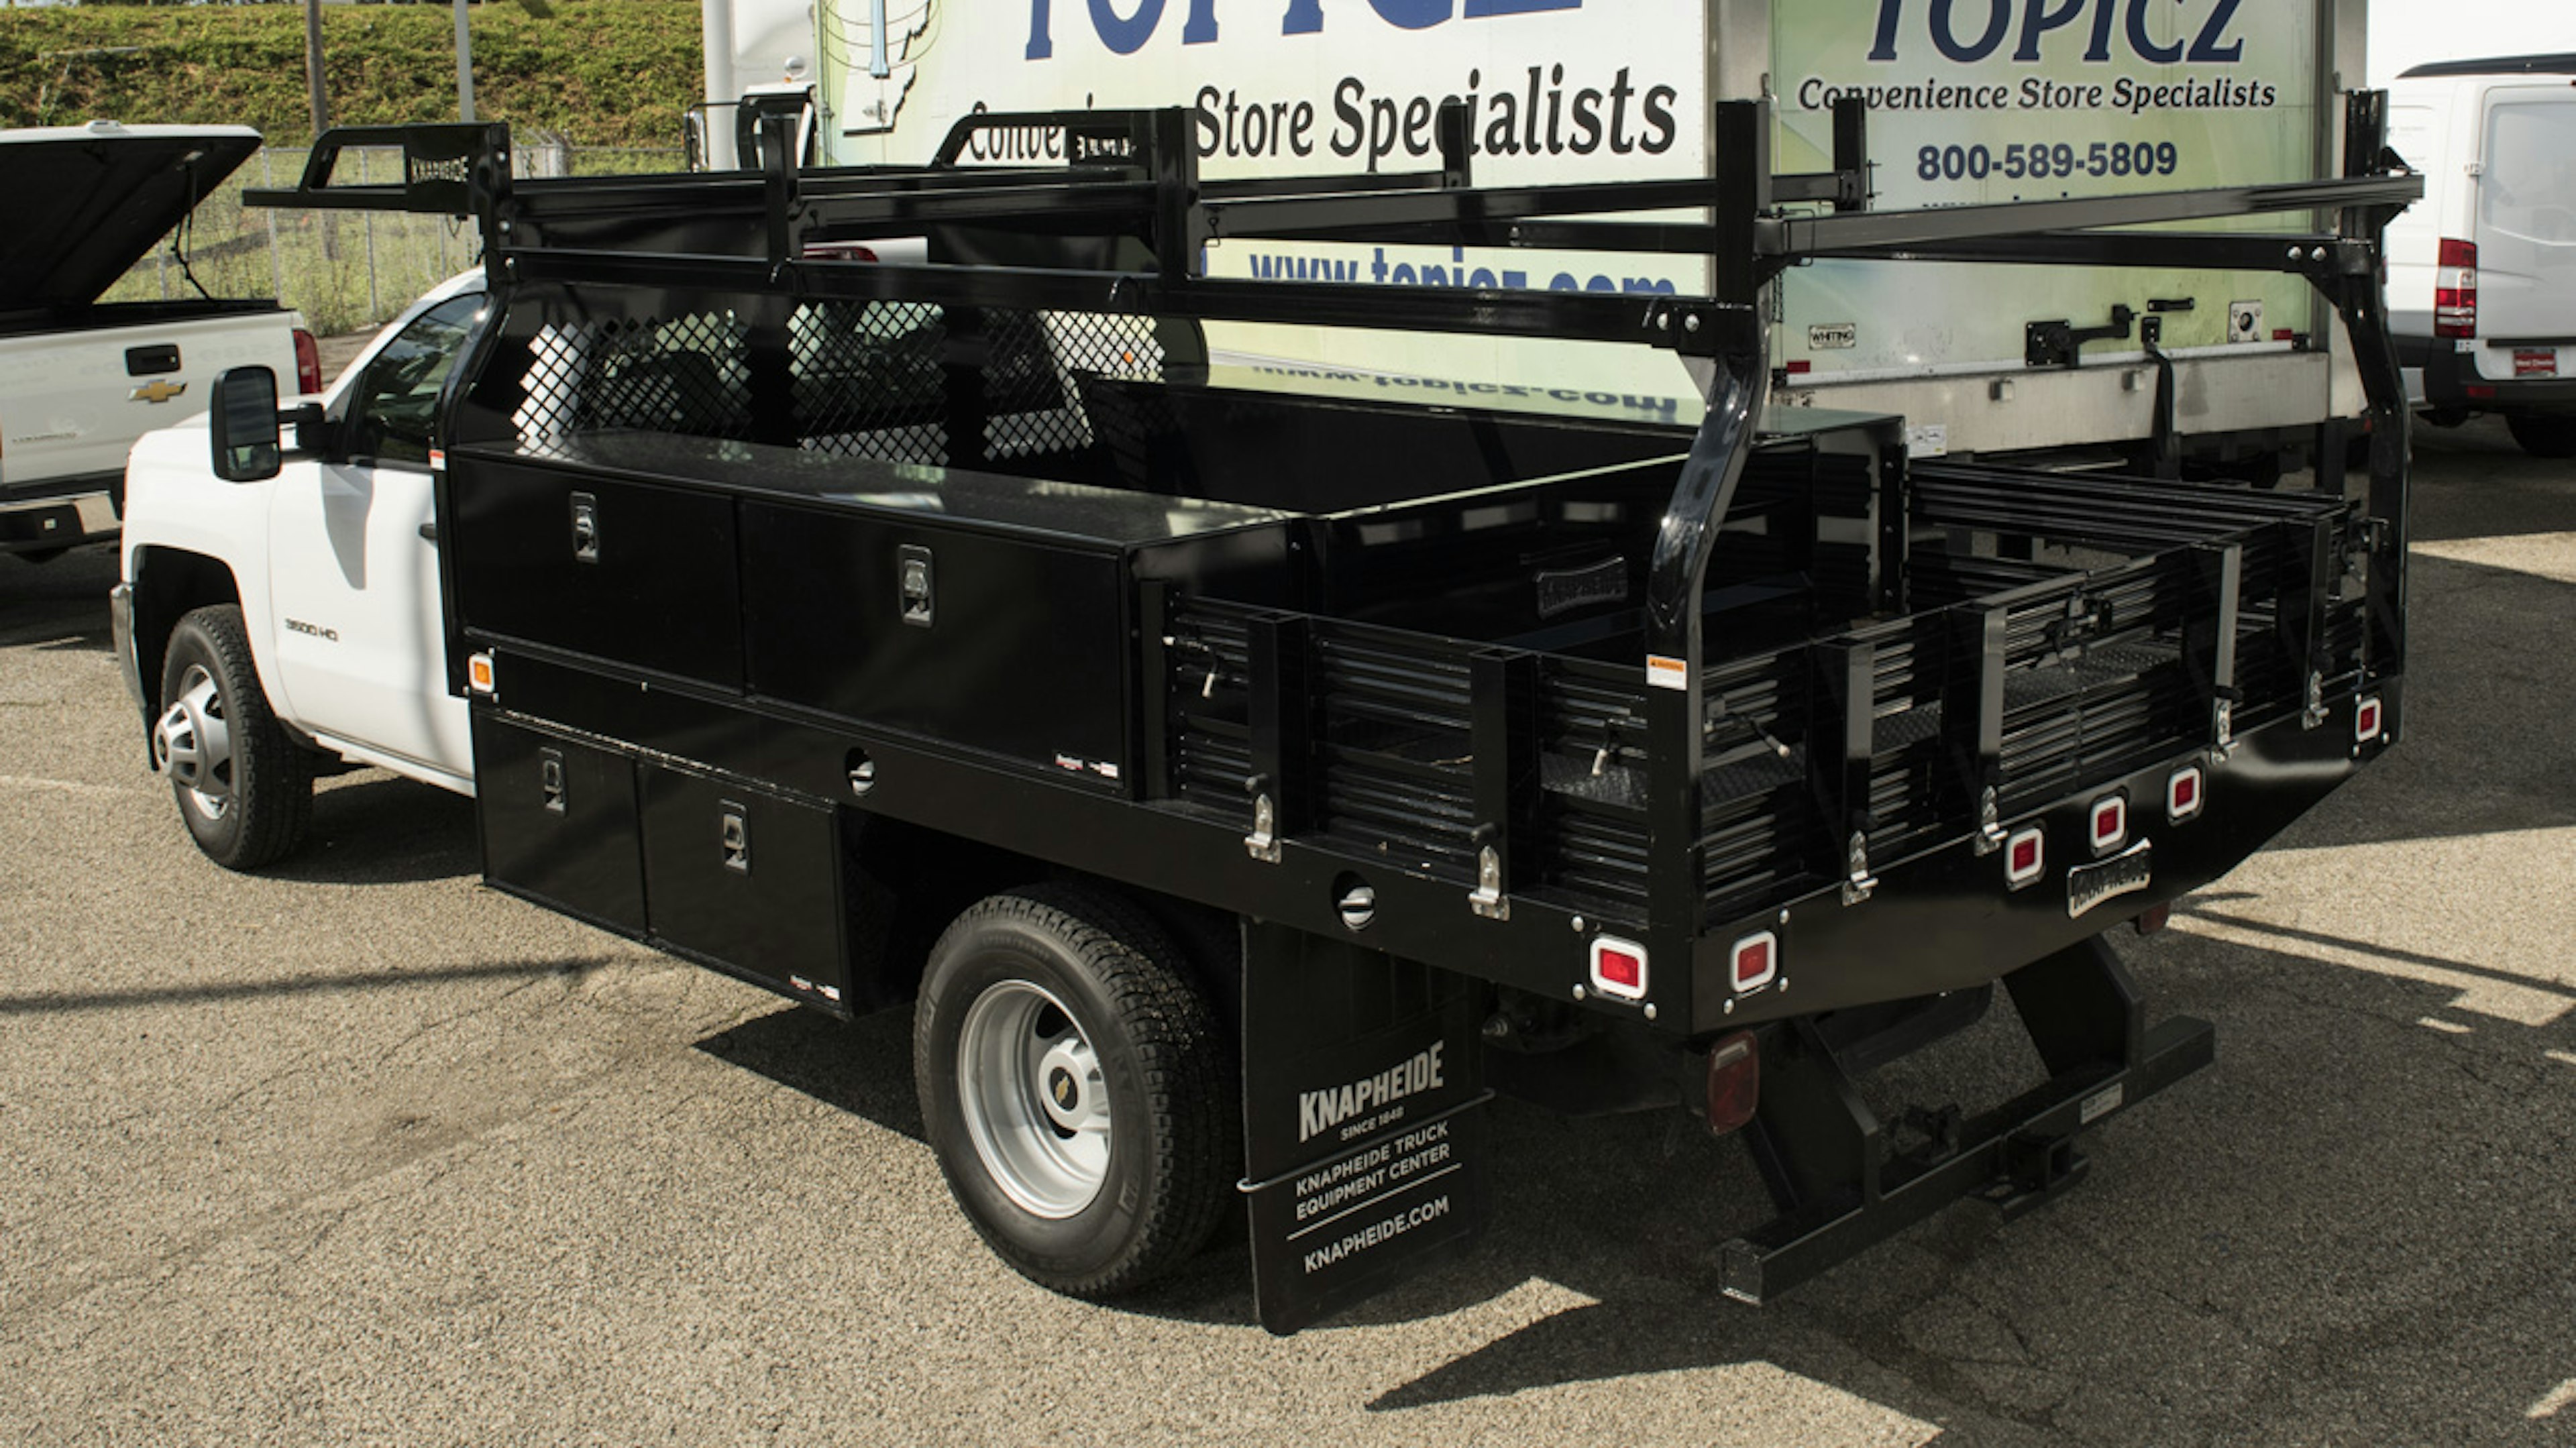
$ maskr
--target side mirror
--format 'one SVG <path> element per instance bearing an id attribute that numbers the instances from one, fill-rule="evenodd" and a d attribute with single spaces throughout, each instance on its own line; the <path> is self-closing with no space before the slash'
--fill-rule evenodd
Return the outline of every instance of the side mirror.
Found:
<path id="1" fill-rule="evenodd" d="M 218 477 L 231 482 L 257 481 L 277 476 L 282 466 L 276 375 L 263 365 L 228 369 L 216 378 L 210 421 L 211 468 Z"/>

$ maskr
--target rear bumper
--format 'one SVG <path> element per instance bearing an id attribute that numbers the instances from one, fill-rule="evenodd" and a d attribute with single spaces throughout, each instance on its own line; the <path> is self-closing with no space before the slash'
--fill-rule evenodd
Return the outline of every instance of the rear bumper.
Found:
<path id="1" fill-rule="evenodd" d="M 0 553 L 52 550 L 115 536 L 120 526 L 121 475 L 111 474 L 36 484 L 31 492 L 0 496 Z"/>
<path id="2" fill-rule="evenodd" d="M 2320 721 L 2311 728 L 2296 712 L 2235 736 L 2231 749 L 2190 751 L 2069 795 L 2035 814 L 2007 820 L 2008 832 L 2038 829 L 2043 843 L 2039 876 L 2020 888 L 2008 885 L 2005 852 L 1971 837 L 1879 868 L 1872 896 L 1855 908 L 1837 888 L 1818 892 L 1777 911 L 1703 933 L 1695 945 L 1692 1030 L 1702 1035 L 1794 1016 L 1972 988 L 2097 935 L 2155 906 L 2171 902 L 2223 876 L 2397 741 L 2404 717 L 2402 676 L 2328 688 Z M 1765 930 L 1775 935 L 1779 977 L 1770 985 L 1738 995 L 1727 978 L 1736 942 Z M 2128 826 L 2120 845 L 2098 855 L 2085 846 L 2092 805 L 2115 794 L 2125 801 Z M 2134 852 L 2135 883 L 2101 896 L 2077 890 L 2076 872 L 2100 872 L 2122 852 Z M 2199 807 L 2180 821 L 2169 818 L 2169 782 L 2183 768 L 2199 768 Z M 2357 715 L 2364 697 L 2379 701 L 2381 726 L 2372 739 L 2360 739 Z"/>
<path id="3" fill-rule="evenodd" d="M 2576 413 L 2576 377 L 2520 379 L 2500 379 L 2476 373 L 2467 355 L 2458 351 L 2448 339 L 2401 337 L 2395 339 L 2402 367 L 2420 374 L 2420 386 L 2409 390 L 2423 405 L 2439 409 L 2488 412 L 2523 411 Z M 2468 390 L 2472 386 L 2481 390 L 2473 397 Z"/>

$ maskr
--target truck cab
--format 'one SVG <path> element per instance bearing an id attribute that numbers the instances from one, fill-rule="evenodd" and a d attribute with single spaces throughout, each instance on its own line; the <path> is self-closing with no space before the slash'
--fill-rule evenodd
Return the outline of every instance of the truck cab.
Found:
<path id="1" fill-rule="evenodd" d="M 125 483 L 130 515 L 114 609 L 129 684 L 149 716 L 154 765 L 170 776 L 183 820 L 217 861 L 245 869 L 280 858 L 300 841 L 315 770 L 346 760 L 470 795 L 473 767 L 463 701 L 449 693 L 433 494 L 437 404 L 483 313 L 483 276 L 475 272 L 444 283 L 405 311 L 320 396 L 296 400 L 302 416 L 273 476 L 231 482 L 210 466 L 209 415 L 146 436 L 135 445 Z"/>

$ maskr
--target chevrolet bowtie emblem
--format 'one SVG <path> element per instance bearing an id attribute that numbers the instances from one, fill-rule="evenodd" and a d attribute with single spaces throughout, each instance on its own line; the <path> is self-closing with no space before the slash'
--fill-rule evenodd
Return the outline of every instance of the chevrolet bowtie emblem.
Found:
<path id="1" fill-rule="evenodd" d="M 134 388 L 130 394 L 130 399 L 155 404 L 164 403 L 185 393 L 189 384 L 185 381 L 173 383 L 157 379 L 151 382 Z"/>

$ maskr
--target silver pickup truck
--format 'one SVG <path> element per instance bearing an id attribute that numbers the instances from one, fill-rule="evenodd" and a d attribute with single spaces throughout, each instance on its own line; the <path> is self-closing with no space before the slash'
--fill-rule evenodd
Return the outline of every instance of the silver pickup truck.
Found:
<path id="1" fill-rule="evenodd" d="M 231 366 L 266 365 L 312 392 L 321 386 L 314 339 L 274 300 L 183 299 L 107 302 L 99 299 L 260 146 L 260 135 L 246 126 L 135 126 L 93 120 L 85 125 L 0 132 L 0 193 L 11 197 L 10 225 L 0 229 L 0 550 L 40 562 L 76 544 L 116 533 L 128 450 L 139 435 L 203 410 L 214 377 Z"/>

